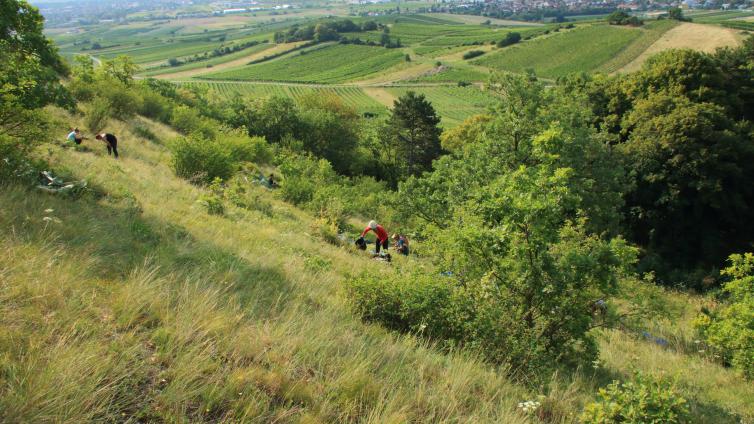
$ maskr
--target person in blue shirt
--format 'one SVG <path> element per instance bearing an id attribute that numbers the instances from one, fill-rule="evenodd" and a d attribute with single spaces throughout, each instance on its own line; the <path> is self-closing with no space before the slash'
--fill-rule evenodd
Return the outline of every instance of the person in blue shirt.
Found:
<path id="1" fill-rule="evenodd" d="M 403 235 L 395 233 L 392 237 L 396 251 L 399 253 L 407 256 L 409 253 L 409 243 L 407 238 Z"/>
<path id="2" fill-rule="evenodd" d="M 73 142 L 79 146 L 86 137 L 83 137 L 80 132 L 78 128 L 73 128 L 69 134 L 68 133 L 67 139 L 68 141 Z"/>

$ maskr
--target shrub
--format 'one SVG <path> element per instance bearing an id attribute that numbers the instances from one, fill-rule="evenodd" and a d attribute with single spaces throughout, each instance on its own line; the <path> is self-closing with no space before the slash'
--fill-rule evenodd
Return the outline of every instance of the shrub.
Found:
<path id="1" fill-rule="evenodd" d="M 159 121 L 165 123 L 170 123 L 172 107 L 168 100 L 159 94 L 149 89 L 141 90 L 142 101 L 139 110 L 139 114 Z"/>
<path id="2" fill-rule="evenodd" d="M 174 108 L 170 122 L 176 128 L 184 134 L 190 134 L 195 133 L 206 139 L 214 139 L 216 136 L 216 132 L 209 121 L 200 115 L 200 113 L 194 108 L 182 105 Z"/>
<path id="3" fill-rule="evenodd" d="M 220 138 L 219 142 L 225 147 L 230 157 L 236 162 L 270 163 L 273 157 L 273 153 L 271 148 L 263 137 L 250 137 L 243 134 L 223 134 Z"/>
<path id="4" fill-rule="evenodd" d="M 472 50 L 463 54 L 463 58 L 464 60 L 468 60 L 482 55 L 486 53 L 485 52 L 481 50 Z"/>
<path id="5" fill-rule="evenodd" d="M 505 37 L 499 41 L 498 40 L 497 46 L 502 48 L 511 45 L 518 43 L 521 39 L 522 38 L 520 33 L 516 32 L 509 32 L 511 33 L 507 33 Z"/>
<path id="6" fill-rule="evenodd" d="M 85 123 L 88 129 L 94 132 L 100 132 L 106 125 L 111 113 L 111 104 L 107 99 L 100 97 L 96 97 L 86 108 Z"/>
<path id="7" fill-rule="evenodd" d="M 173 159 L 172 164 L 176 175 L 196 183 L 210 183 L 216 178 L 227 179 L 235 172 L 236 165 L 226 150 L 218 143 L 201 137 L 197 135 L 178 138 L 171 143 L 171 149 L 173 153 Z"/>
<path id="8" fill-rule="evenodd" d="M 224 196 L 224 190 L 221 178 L 215 178 L 208 188 L 208 192 L 200 196 L 199 202 L 203 204 L 207 210 L 208 213 L 212 215 L 224 215 L 225 209 L 223 200 Z"/>
<path id="9" fill-rule="evenodd" d="M 632 381 L 622 383 L 615 381 L 606 388 L 600 389 L 599 394 L 600 400 L 587 405 L 581 417 L 581 421 L 586 424 L 638 423 L 671 424 L 688 422 L 688 408 L 686 404 L 686 400 L 677 393 L 674 386 L 670 381 L 663 379 L 655 379 L 637 372 Z"/>
<path id="10" fill-rule="evenodd" d="M 416 332 L 433 339 L 442 340 L 450 345 L 463 339 L 464 315 L 459 313 L 462 309 L 463 303 L 447 279 L 421 270 L 417 270 L 406 278 L 398 276 L 373 273 L 365 273 L 347 281 L 350 303 L 355 312 L 368 322 L 377 322 L 391 329 L 406 332 Z"/>
<path id="11" fill-rule="evenodd" d="M 736 369 L 741 371 L 746 378 L 754 380 L 754 254 L 748 253 L 742 255 L 736 254 L 729 257 L 730 266 L 722 271 L 722 275 L 731 278 L 723 287 L 723 291 L 727 294 L 728 298 L 725 305 L 714 311 L 704 310 L 695 323 L 707 344 L 719 350 L 725 360 Z"/>
<path id="12" fill-rule="evenodd" d="M 96 96 L 106 99 L 110 103 L 111 116 L 123 120 L 129 118 L 138 112 L 141 106 L 141 98 L 135 90 L 121 82 L 111 78 L 107 78 L 99 81 L 96 85 L 97 87 Z"/>

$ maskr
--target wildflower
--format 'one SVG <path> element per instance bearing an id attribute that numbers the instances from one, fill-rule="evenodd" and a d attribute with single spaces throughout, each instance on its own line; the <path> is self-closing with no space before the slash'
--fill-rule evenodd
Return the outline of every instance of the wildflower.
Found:
<path id="1" fill-rule="evenodd" d="M 43 221 L 48 222 L 52 221 L 53 219 L 51 217 L 45 216 L 44 218 L 43 216 Z"/>
<path id="2" fill-rule="evenodd" d="M 419 330 L 420 332 L 425 330 L 427 326 L 426 324 L 421 324 L 419 328 Z"/>
<path id="3" fill-rule="evenodd" d="M 598 369 L 600 366 L 600 360 L 598 359 L 596 359 L 592 361 L 592 366 L 594 369 Z"/>
<path id="4" fill-rule="evenodd" d="M 702 349 L 702 350 L 697 351 L 700 353 L 704 353 L 706 351 Z"/>
<path id="5" fill-rule="evenodd" d="M 528 414 L 531 413 L 535 412 L 541 405 L 541 403 L 537 401 L 526 401 L 522 402 L 518 402 L 518 408 L 522 410 L 523 412 Z"/>
<path id="6" fill-rule="evenodd" d="M 50 213 L 54 212 L 54 209 L 48 208 L 49 209 L 45 209 L 44 212 L 46 213 Z"/>
<path id="7" fill-rule="evenodd" d="M 699 340 L 694 340 L 694 343 L 697 344 L 701 343 L 701 341 Z"/>

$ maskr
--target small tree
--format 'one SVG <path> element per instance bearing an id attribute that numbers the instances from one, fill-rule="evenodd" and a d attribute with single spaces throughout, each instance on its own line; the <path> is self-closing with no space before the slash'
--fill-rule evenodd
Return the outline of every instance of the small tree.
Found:
<path id="1" fill-rule="evenodd" d="M 505 37 L 497 43 L 498 48 L 499 47 L 503 47 L 518 43 L 521 39 L 522 38 L 520 33 L 516 32 L 508 32 Z"/>
<path id="2" fill-rule="evenodd" d="M 730 266 L 721 272 L 731 280 L 724 285 L 723 290 L 728 296 L 725 305 L 714 311 L 704 310 L 695 323 L 708 344 L 718 349 L 732 366 L 742 372 L 748 379 L 754 379 L 754 254 L 748 253 L 742 255 L 731 255 L 729 259 Z"/>

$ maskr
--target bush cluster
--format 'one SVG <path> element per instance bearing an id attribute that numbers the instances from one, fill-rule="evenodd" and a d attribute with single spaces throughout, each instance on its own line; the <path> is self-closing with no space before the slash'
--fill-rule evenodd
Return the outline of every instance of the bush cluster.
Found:
<path id="1" fill-rule="evenodd" d="M 580 421 L 586 424 L 648 423 L 663 424 L 679 424 L 689 422 L 688 408 L 686 400 L 679 395 L 672 382 L 665 379 L 656 379 L 636 371 L 633 379 L 623 383 L 616 381 L 599 391 L 600 400 L 586 405 Z"/>

